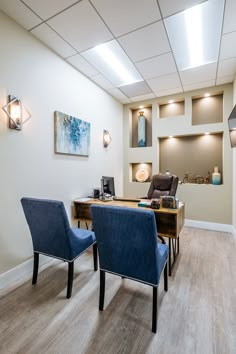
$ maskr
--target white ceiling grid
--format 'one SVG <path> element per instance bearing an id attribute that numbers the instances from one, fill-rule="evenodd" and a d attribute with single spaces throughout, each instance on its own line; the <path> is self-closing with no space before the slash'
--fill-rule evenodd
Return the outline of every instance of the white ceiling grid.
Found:
<path id="1" fill-rule="evenodd" d="M 78 70 L 121 102 L 125 103 L 154 98 L 199 88 L 207 87 L 232 82 L 236 72 L 236 0 L 225 0 L 224 16 L 219 56 L 217 62 L 178 72 L 176 62 L 166 29 L 164 19 L 206 1 L 200 0 L 78 0 L 0 0 L 0 9 L 10 17 L 31 33 Z M 144 80 L 125 86 L 117 87 L 83 57 L 83 52 L 111 40 L 117 40 Z M 219 0 L 207 0 L 214 2 Z"/>

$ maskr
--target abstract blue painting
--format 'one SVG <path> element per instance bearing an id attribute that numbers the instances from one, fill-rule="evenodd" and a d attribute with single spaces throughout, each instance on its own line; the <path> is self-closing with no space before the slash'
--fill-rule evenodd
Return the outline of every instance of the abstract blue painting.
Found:
<path id="1" fill-rule="evenodd" d="M 90 123 L 58 111 L 55 111 L 55 153 L 76 155 L 89 156 L 90 144 Z"/>

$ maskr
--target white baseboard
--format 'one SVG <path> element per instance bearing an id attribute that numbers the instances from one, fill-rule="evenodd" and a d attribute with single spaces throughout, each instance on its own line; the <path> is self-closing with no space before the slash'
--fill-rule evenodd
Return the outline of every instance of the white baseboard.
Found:
<path id="1" fill-rule="evenodd" d="M 185 226 L 202 229 L 225 232 L 227 233 L 234 234 L 234 232 L 236 236 L 236 232 L 233 226 L 234 225 L 226 224 L 216 223 L 201 221 L 186 219 L 185 220 Z"/>
<path id="2" fill-rule="evenodd" d="M 234 226 L 232 226 L 232 230 L 233 228 L 232 232 L 235 239 L 236 239 L 236 230 Z"/>
<path id="3" fill-rule="evenodd" d="M 33 271 L 33 258 L 8 271 L 2 274 L 0 274 L 0 291 L 3 291 L 4 289 L 11 288 L 15 287 L 18 284 L 29 279 L 31 279 Z M 41 255 L 40 254 L 39 261 L 39 272 L 48 265 L 49 262 L 51 262 L 52 258 Z"/>

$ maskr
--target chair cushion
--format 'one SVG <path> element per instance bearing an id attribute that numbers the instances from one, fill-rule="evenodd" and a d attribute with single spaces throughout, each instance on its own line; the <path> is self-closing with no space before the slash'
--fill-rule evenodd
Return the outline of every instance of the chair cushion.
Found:
<path id="1" fill-rule="evenodd" d="M 162 243 L 158 242 L 156 252 L 158 257 L 156 258 L 159 260 L 158 263 L 158 268 L 159 278 L 160 276 L 166 261 L 168 257 L 169 250 L 167 245 Z"/>
<path id="2" fill-rule="evenodd" d="M 93 231 L 77 228 L 71 228 L 71 232 L 69 238 L 69 242 L 71 246 L 71 251 L 70 260 L 71 260 L 78 256 L 82 253 L 94 243 L 96 242 L 96 238 L 94 233 Z"/>

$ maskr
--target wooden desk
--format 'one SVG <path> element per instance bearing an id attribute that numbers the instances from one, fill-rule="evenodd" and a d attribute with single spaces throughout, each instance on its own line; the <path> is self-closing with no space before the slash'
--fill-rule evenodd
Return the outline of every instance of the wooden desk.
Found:
<path id="1" fill-rule="evenodd" d="M 171 271 L 174 265 L 176 260 L 179 253 L 179 236 L 184 224 L 185 207 L 183 203 L 181 203 L 179 209 L 169 209 L 165 208 L 157 209 L 152 209 L 144 207 L 142 208 L 145 209 L 154 210 L 157 225 L 158 235 L 162 237 L 167 237 L 169 246 L 169 275 L 171 275 Z M 107 205 L 112 206 L 118 206 L 134 208 L 139 208 L 137 202 L 117 201 L 112 201 L 114 200 L 104 202 L 97 199 L 90 199 L 85 201 L 77 199 L 78 200 L 74 200 L 75 211 L 75 215 L 78 220 L 78 224 L 79 226 L 81 221 L 86 222 L 92 222 L 91 217 L 90 208 L 91 204 Z M 173 255 L 173 263 L 171 260 Z"/>

